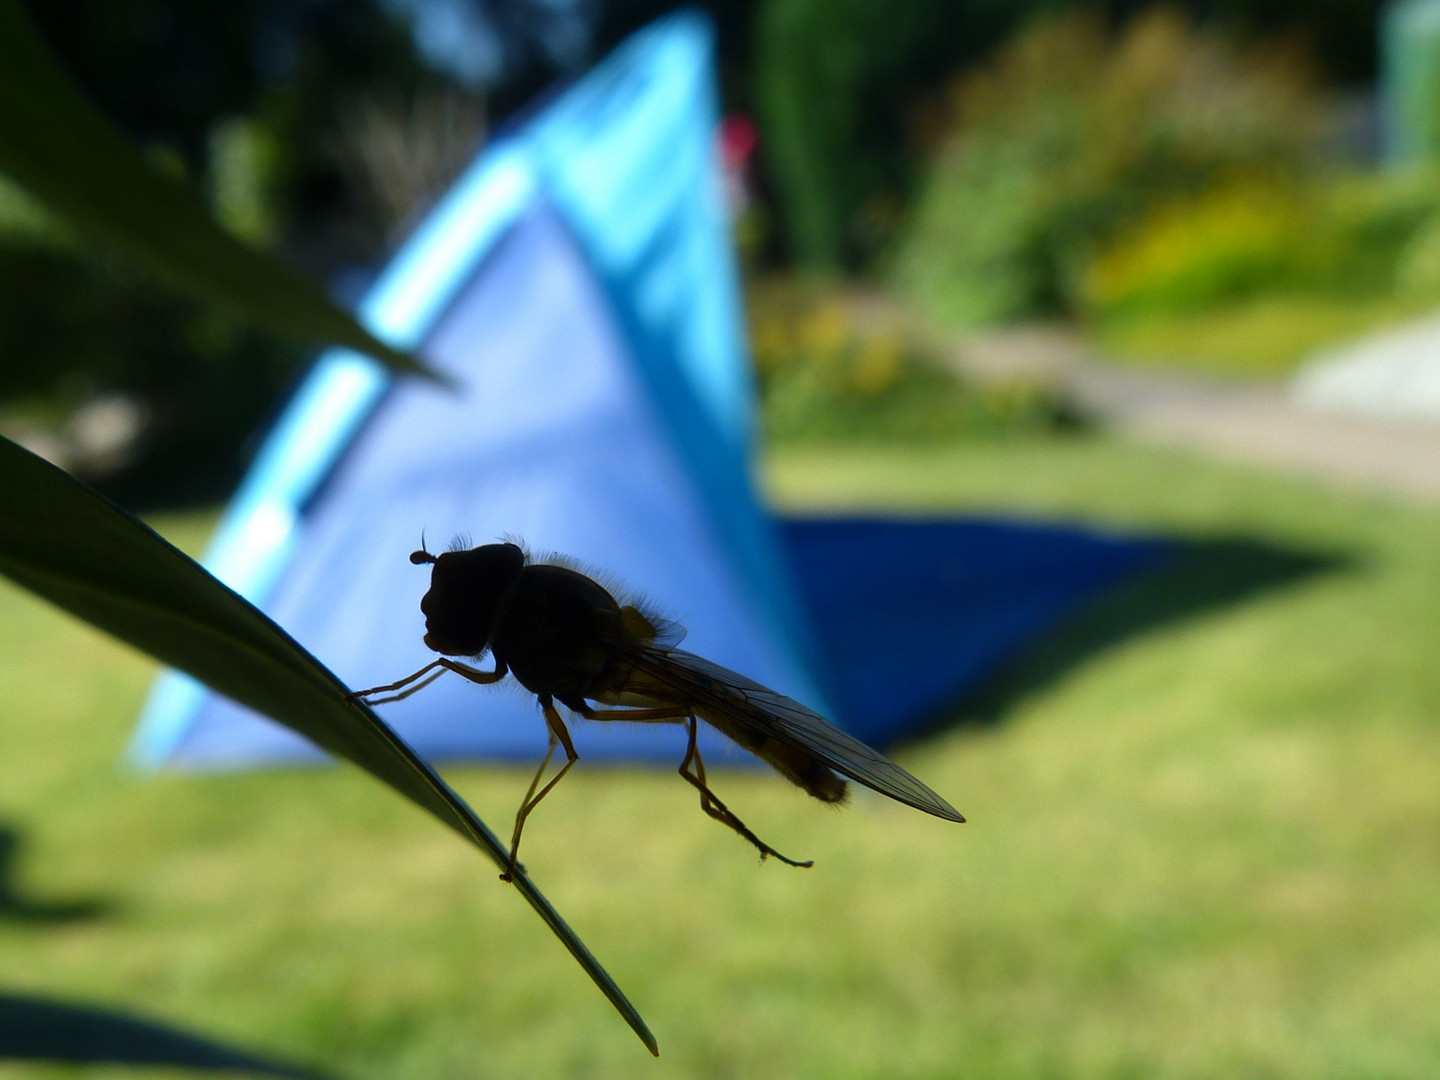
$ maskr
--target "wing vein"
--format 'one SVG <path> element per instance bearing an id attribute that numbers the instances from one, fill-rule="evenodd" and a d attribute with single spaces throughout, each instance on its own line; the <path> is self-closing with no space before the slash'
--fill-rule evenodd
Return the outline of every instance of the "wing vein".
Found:
<path id="1" fill-rule="evenodd" d="M 633 669 L 624 691 L 641 694 L 674 704 L 694 707 L 701 716 L 723 732 L 727 724 L 758 745 L 769 737 L 818 758 L 833 769 L 882 794 L 933 815 L 962 823 L 965 819 L 947 801 L 887 757 L 830 723 L 822 716 L 798 702 L 686 650 L 626 649 L 622 659 Z"/>

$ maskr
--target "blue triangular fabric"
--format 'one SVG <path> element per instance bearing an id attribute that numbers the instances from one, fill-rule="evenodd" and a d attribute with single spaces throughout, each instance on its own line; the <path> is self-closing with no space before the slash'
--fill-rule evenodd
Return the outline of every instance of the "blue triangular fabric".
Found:
<path id="1" fill-rule="evenodd" d="M 536 551 L 554 550 L 595 566 L 690 624 L 689 646 L 792 695 L 821 705 L 813 642 L 772 524 L 755 502 L 750 481 L 751 387 L 714 145 L 716 123 L 709 25 L 697 16 L 680 14 L 644 31 L 520 130 L 490 147 L 389 267 L 362 308 L 369 325 L 456 378 L 457 394 L 414 379 L 394 382 L 372 361 L 340 350 L 324 356 L 272 433 L 205 561 L 220 577 L 254 601 L 352 686 L 388 682 L 428 661 L 417 604 L 428 580 L 405 560 L 424 530 L 441 545 L 462 532 L 480 543 L 517 533 Z M 220 765 L 309 756 L 313 751 L 294 736 L 172 674 L 153 693 L 135 745 L 142 762 Z M 459 680 L 443 680 L 414 698 L 387 708 L 386 717 L 420 752 L 436 756 L 532 756 L 546 741 L 532 702 L 519 693 L 480 694 Z M 628 728 L 576 739 L 585 756 L 628 756 L 670 734 Z"/>
<path id="2" fill-rule="evenodd" d="M 304 512 L 304 542 L 295 549 L 267 604 L 268 613 L 352 686 L 388 681 L 428 663 L 418 599 L 428 585 L 429 567 L 411 567 L 406 556 L 419 545 L 418 523 L 442 539 L 469 532 L 477 522 L 502 523 L 536 550 L 573 554 L 668 609 L 704 614 L 691 622 L 690 647 L 801 695 L 808 690 L 777 658 L 786 655 L 739 583 L 739 570 L 666 434 L 596 281 L 556 213 L 537 203 L 513 225 L 427 341 L 426 356 L 438 369 L 465 381 L 465 393 L 409 383 L 386 397 Z M 518 692 L 484 691 L 458 678 L 446 678 L 407 700 L 383 707 L 385 718 L 423 752 L 441 757 L 472 755 L 479 746 L 500 757 L 531 757 L 544 750 L 545 736 L 533 700 Z M 224 764 L 233 756 L 308 754 L 308 747 L 289 733 L 212 696 L 175 752 L 192 763 Z M 641 726 L 576 731 L 577 746 L 585 757 L 630 756 L 656 736 Z"/>
<path id="3" fill-rule="evenodd" d="M 685 647 L 810 704 L 879 746 L 897 741 L 1065 613 L 1157 557 L 1158 545 L 1052 526 L 973 522 L 801 521 L 778 527 L 758 506 L 751 483 L 752 395 L 737 283 L 718 180 L 710 27 L 696 15 L 677 15 L 642 32 L 523 127 L 490 146 L 385 270 L 360 312 L 372 329 L 453 377 L 456 392 L 416 379 L 394 380 L 371 360 L 339 349 L 323 356 L 281 417 L 227 515 L 205 562 L 220 578 L 252 600 L 353 687 L 386 684 L 430 662 L 418 603 L 430 573 L 407 562 L 425 530 L 433 551 L 461 534 L 478 544 L 517 534 L 537 553 L 555 550 L 594 567 L 690 630 Z M 214 767 L 314 759 L 319 753 L 292 733 L 213 694 L 189 678 L 171 673 L 157 682 L 134 745 L 140 763 Z M 382 714 L 424 756 L 536 760 L 547 739 L 533 699 L 515 686 L 482 688 L 449 675 Z M 684 741 L 673 727 L 578 724 L 573 732 L 581 757 L 678 762 Z M 739 752 L 706 733 L 707 761 L 739 760 Z"/>

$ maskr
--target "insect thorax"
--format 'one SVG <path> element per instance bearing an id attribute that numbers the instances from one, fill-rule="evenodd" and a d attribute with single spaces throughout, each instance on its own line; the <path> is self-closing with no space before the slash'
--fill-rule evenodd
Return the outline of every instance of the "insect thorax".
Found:
<path id="1" fill-rule="evenodd" d="M 587 576 L 565 567 L 544 564 L 525 566 L 506 596 L 491 636 L 491 650 L 529 691 L 567 701 L 586 697 L 610 664 L 612 653 L 605 644 L 617 640 L 622 632 L 621 606 L 609 592 Z"/>

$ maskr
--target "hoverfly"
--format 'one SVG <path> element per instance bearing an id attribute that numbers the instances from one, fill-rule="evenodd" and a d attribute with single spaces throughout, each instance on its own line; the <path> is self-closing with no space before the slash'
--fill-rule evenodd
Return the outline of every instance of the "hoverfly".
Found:
<path id="1" fill-rule="evenodd" d="M 538 699 L 549 734 L 549 746 L 517 813 L 504 880 L 512 880 L 525 819 L 579 759 L 555 702 L 586 720 L 683 724 L 689 735 L 679 774 L 700 792 L 701 809 L 755 846 L 763 859 L 771 855 L 790 866 L 809 867 L 813 862 L 791 860 L 758 838 L 709 788 L 697 745 L 697 718 L 702 719 L 821 802 L 840 803 L 848 788 L 837 772 L 903 803 L 946 820 L 963 822 L 965 818 L 932 790 L 896 764 L 799 703 L 697 655 L 677 649 L 684 630 L 616 597 L 596 581 L 559 560 L 532 562 L 521 546 L 507 541 L 432 555 L 423 545 L 409 561 L 433 566 L 431 584 L 420 605 L 426 619 L 425 645 L 443 656 L 398 681 L 351 694 L 373 706 L 409 697 L 448 670 L 478 684 L 493 684 L 511 674 Z M 539 784 L 558 745 L 567 761 L 542 788 Z M 485 671 L 451 657 L 481 658 L 488 651 L 494 659 L 494 670 Z"/>

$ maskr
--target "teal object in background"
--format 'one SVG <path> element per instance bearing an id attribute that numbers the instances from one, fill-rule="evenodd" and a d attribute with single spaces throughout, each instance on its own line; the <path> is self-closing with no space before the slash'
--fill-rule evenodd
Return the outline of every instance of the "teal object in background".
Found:
<path id="1" fill-rule="evenodd" d="M 1385 9 L 1380 26 L 1382 121 L 1382 151 L 1386 162 L 1398 165 L 1433 163 L 1440 159 L 1440 0 L 1404 0 Z"/>

